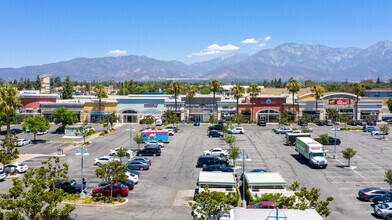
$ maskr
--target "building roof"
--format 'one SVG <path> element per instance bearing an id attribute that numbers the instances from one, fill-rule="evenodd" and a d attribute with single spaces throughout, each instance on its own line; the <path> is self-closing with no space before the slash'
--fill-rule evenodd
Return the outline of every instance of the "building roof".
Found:
<path id="1" fill-rule="evenodd" d="M 372 89 L 368 89 L 364 91 L 366 92 L 392 92 L 392 88 L 374 88 Z"/>
<path id="2" fill-rule="evenodd" d="M 287 88 L 265 88 L 261 89 L 261 94 L 272 95 L 289 94 L 289 90 L 288 92 Z M 310 92 L 310 88 L 301 88 L 299 92 L 297 94 L 298 96 L 303 94 L 308 93 Z"/>
<path id="3" fill-rule="evenodd" d="M 222 185 L 234 185 L 236 184 L 236 180 L 233 172 L 212 172 L 200 171 L 198 182 L 200 184 Z"/>
<path id="4" fill-rule="evenodd" d="M 276 211 L 275 209 L 251 209 L 235 208 L 230 211 L 230 215 L 231 219 L 240 220 L 259 220 L 263 219 L 263 220 L 270 216 L 269 220 L 270 219 L 276 219 Z M 303 210 L 297 209 L 279 209 L 279 216 L 282 217 L 287 217 L 287 220 L 320 220 L 324 219 L 318 213 L 315 209 L 307 209 Z M 275 218 L 271 218 L 273 215 Z"/>
<path id="5" fill-rule="evenodd" d="M 248 172 L 244 174 L 249 185 L 267 186 L 276 185 L 286 185 L 286 181 L 285 180 L 279 173 L 273 172 Z"/>

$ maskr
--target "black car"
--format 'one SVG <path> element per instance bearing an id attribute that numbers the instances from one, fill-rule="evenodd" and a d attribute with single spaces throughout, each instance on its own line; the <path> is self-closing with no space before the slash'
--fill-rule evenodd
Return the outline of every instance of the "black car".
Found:
<path id="1" fill-rule="evenodd" d="M 363 189 L 358 192 L 358 195 L 361 200 L 370 201 L 372 202 L 374 197 L 379 196 L 381 196 L 387 193 L 389 191 L 376 187 L 371 187 Z"/>
<path id="2" fill-rule="evenodd" d="M 229 172 L 234 172 L 234 170 L 230 168 L 224 167 L 220 165 L 209 165 L 211 166 L 203 167 L 203 170 L 201 171 L 214 171 Z"/>
<path id="3" fill-rule="evenodd" d="M 61 189 L 65 190 L 63 191 L 69 193 L 73 194 L 77 193 L 81 193 L 82 190 L 86 192 L 87 188 L 85 181 L 83 184 L 77 184 L 75 180 L 74 179 L 68 180 L 64 178 L 59 178 L 55 184 L 55 188 Z"/>
<path id="4" fill-rule="evenodd" d="M 145 148 L 141 150 L 140 150 L 135 154 L 138 156 L 161 156 L 161 148 L 159 147 L 151 147 L 149 146 Z"/>
<path id="5" fill-rule="evenodd" d="M 134 185 L 135 185 L 133 181 L 128 179 L 127 180 L 120 183 L 126 186 L 128 186 L 129 190 L 133 190 L 134 189 Z M 105 181 L 100 183 L 99 182 L 98 187 L 101 187 L 109 185 L 109 183 Z"/>
<path id="6" fill-rule="evenodd" d="M 64 128 L 65 127 L 61 126 L 59 127 L 54 131 L 57 133 L 64 133 Z"/>
<path id="7" fill-rule="evenodd" d="M 351 121 L 347 123 L 348 125 L 357 126 L 358 125 L 362 125 L 360 121 Z"/>
<path id="8" fill-rule="evenodd" d="M 23 132 L 23 130 L 15 128 L 13 129 L 11 129 L 10 132 L 12 134 L 18 134 Z"/>
<path id="9" fill-rule="evenodd" d="M 317 121 L 316 125 L 320 126 L 324 126 L 325 124 L 325 122 L 323 121 Z"/>
<path id="10" fill-rule="evenodd" d="M 210 130 L 208 133 L 208 137 L 222 137 L 225 135 L 223 133 L 216 130 Z"/>
<path id="11" fill-rule="evenodd" d="M 264 120 L 258 120 L 257 125 L 262 126 L 266 126 L 266 121 Z"/>
<path id="12" fill-rule="evenodd" d="M 307 126 L 308 124 L 308 122 L 306 121 L 299 121 L 298 124 L 300 126 Z"/>
<path id="13" fill-rule="evenodd" d="M 227 158 L 223 158 L 215 156 L 200 156 L 198 159 L 197 163 L 197 167 L 204 167 L 212 165 L 222 165 L 223 167 L 227 167 L 229 164 L 229 162 Z"/>
<path id="14" fill-rule="evenodd" d="M 328 136 L 329 140 L 328 138 L 329 142 L 326 144 L 324 145 L 335 145 L 335 138 L 330 136 Z M 336 139 L 336 145 L 340 145 L 341 144 L 341 140 L 337 138 Z M 318 138 L 316 138 L 316 141 L 318 141 Z"/>
<path id="15" fill-rule="evenodd" d="M 208 127 L 209 132 L 210 131 L 214 130 L 221 131 L 223 130 L 223 125 L 217 124 L 219 125 L 215 125 Z"/>

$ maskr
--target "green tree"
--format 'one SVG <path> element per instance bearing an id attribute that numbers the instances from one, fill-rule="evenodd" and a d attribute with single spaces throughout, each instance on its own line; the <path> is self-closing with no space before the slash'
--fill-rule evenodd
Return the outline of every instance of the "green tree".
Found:
<path id="1" fill-rule="evenodd" d="M 78 122 L 78 119 L 76 114 L 70 111 L 68 111 L 64 108 L 66 107 L 60 107 L 52 113 L 52 116 L 56 124 L 61 124 L 65 129 L 65 126 L 74 124 L 74 123 Z"/>
<path id="2" fill-rule="evenodd" d="M 164 112 L 162 116 L 162 117 L 166 119 L 169 124 L 173 124 L 174 126 L 174 124 L 179 122 L 179 120 L 174 113 L 170 112 L 170 110 L 168 110 Z"/>
<path id="3" fill-rule="evenodd" d="M 301 126 L 301 132 L 304 133 L 310 133 L 311 131 L 309 127 L 307 126 Z"/>
<path id="4" fill-rule="evenodd" d="M 197 90 L 193 87 L 188 87 L 186 90 L 186 95 L 189 101 L 189 115 L 191 115 L 192 103 L 192 99 L 194 98 L 196 91 Z"/>
<path id="5" fill-rule="evenodd" d="M 147 115 L 143 117 L 142 122 L 144 124 L 148 125 L 152 125 L 155 121 L 154 117 L 151 115 Z"/>
<path id="6" fill-rule="evenodd" d="M 384 132 L 383 133 L 383 137 L 385 140 L 385 134 L 389 132 L 389 126 L 387 125 L 383 125 L 380 127 L 380 131 Z"/>
<path id="7" fill-rule="evenodd" d="M 4 85 L 4 86 L 0 88 L 0 112 L 4 112 L 6 115 L 7 135 L 7 141 L 11 140 L 10 139 L 10 125 L 11 115 L 15 112 L 18 107 L 22 106 L 21 101 L 20 103 L 20 98 L 17 91 L 11 85 L 7 84 Z"/>
<path id="8" fill-rule="evenodd" d="M 328 134 L 320 134 L 318 138 L 317 137 L 317 141 L 321 144 L 325 145 L 329 144 L 329 139 Z"/>
<path id="9" fill-rule="evenodd" d="M 177 99 L 179 94 L 181 93 L 182 89 L 182 85 L 178 82 L 172 82 L 170 85 L 170 87 L 172 91 L 172 93 L 175 99 L 175 111 L 177 114 Z"/>
<path id="10" fill-rule="evenodd" d="M 304 113 L 300 116 L 299 120 L 302 122 L 309 123 L 311 121 L 311 117 L 306 113 Z"/>
<path id="11" fill-rule="evenodd" d="M 99 100 L 99 120 L 101 121 L 102 119 L 101 114 L 102 104 L 102 100 L 103 98 L 107 98 L 108 97 L 107 92 L 105 88 L 102 84 L 97 85 L 94 89 L 95 95 Z"/>
<path id="12" fill-rule="evenodd" d="M 388 183 L 390 185 L 390 189 L 392 192 L 392 170 L 390 169 L 391 170 L 387 170 L 385 173 L 385 177 L 384 181 Z"/>
<path id="13" fill-rule="evenodd" d="M 286 86 L 288 90 L 292 95 L 292 105 L 293 109 L 291 110 L 295 113 L 296 112 L 295 107 L 295 94 L 299 92 L 301 88 L 302 84 L 298 81 L 295 79 L 291 78 L 287 84 L 286 85 Z M 295 114 L 294 117 L 294 121 L 296 117 L 296 115 Z"/>
<path id="14" fill-rule="evenodd" d="M 39 75 L 37 75 L 37 76 L 34 87 L 35 90 L 41 90 L 41 79 Z"/>
<path id="15" fill-rule="evenodd" d="M 392 97 L 388 98 L 388 99 L 386 103 L 390 112 L 392 113 Z"/>
<path id="16" fill-rule="evenodd" d="M 211 91 L 210 87 L 204 87 L 200 90 L 200 94 L 207 95 L 211 93 Z"/>
<path id="17" fill-rule="evenodd" d="M 228 152 L 228 157 L 231 159 L 233 159 L 233 164 L 235 168 L 235 166 L 236 160 L 239 155 L 240 154 L 239 149 L 238 147 L 233 147 L 229 149 Z"/>
<path id="18" fill-rule="evenodd" d="M 110 117 L 109 118 L 110 127 L 113 128 L 113 125 L 115 121 L 116 123 L 118 119 L 119 121 L 119 116 L 117 116 L 113 111 L 110 115 L 109 113 L 109 116 L 105 116 L 104 120 L 107 121 L 108 121 L 108 118 L 106 117 Z"/>
<path id="19" fill-rule="evenodd" d="M 9 189 L 9 193 L 0 194 L 0 208 L 2 209 L 0 214 L 4 215 L 5 219 L 26 219 L 33 220 L 49 218 L 50 219 L 68 219 L 71 213 L 75 208 L 75 206 L 69 204 L 59 205 L 65 198 L 66 195 L 62 189 L 53 188 L 53 190 L 49 190 L 54 182 L 58 179 L 59 176 L 67 176 L 67 164 L 59 165 L 59 160 L 55 160 L 54 165 L 49 166 L 49 162 L 38 168 L 31 168 L 25 173 L 21 179 L 17 178 L 12 178 L 13 186 Z M 59 166 L 61 171 L 59 174 L 56 170 Z"/>
<path id="20" fill-rule="evenodd" d="M 89 135 L 89 130 L 93 128 L 90 125 L 89 127 L 87 122 L 84 122 L 81 126 L 76 129 L 76 133 L 74 133 L 78 136 L 80 135 L 82 136 L 84 140 L 83 141 L 83 145 L 86 144 L 85 138 Z"/>
<path id="21" fill-rule="evenodd" d="M 327 109 L 327 116 L 330 120 L 331 119 L 335 120 L 338 116 L 338 111 L 336 109 L 330 108 L 331 109 Z"/>
<path id="22" fill-rule="evenodd" d="M 236 141 L 236 136 L 228 135 L 224 138 L 224 141 L 230 145 L 230 146 L 234 146 L 233 145 Z"/>
<path id="23" fill-rule="evenodd" d="M 278 119 L 279 125 L 282 124 L 288 124 L 289 116 L 289 114 L 285 109 L 280 115 Z"/>
<path id="24" fill-rule="evenodd" d="M 239 104 L 239 99 L 242 98 L 245 92 L 245 91 L 244 87 L 243 87 L 238 84 L 232 88 L 231 91 L 231 92 L 236 100 L 237 114 L 239 113 L 238 102 Z"/>
<path id="25" fill-rule="evenodd" d="M 260 88 L 257 84 L 253 83 L 247 88 L 247 92 L 250 94 L 252 106 L 252 110 L 251 121 L 254 121 L 253 114 L 254 116 L 254 104 L 255 100 L 254 99 L 261 93 L 261 89 Z"/>
<path id="26" fill-rule="evenodd" d="M 143 142 L 143 136 L 138 134 L 139 135 L 137 135 L 132 139 L 138 144 L 138 148 L 140 151 L 140 144 L 144 143 Z"/>
<path id="27" fill-rule="evenodd" d="M 61 95 L 61 99 L 73 99 L 73 91 L 74 93 L 73 85 L 72 81 L 70 79 L 69 75 L 68 75 L 63 84 L 63 89 Z M 55 80 L 56 82 L 56 79 Z"/>
<path id="28" fill-rule="evenodd" d="M 17 137 L 16 135 L 11 135 L 10 137 L 11 139 L 12 140 L 8 141 L 8 137 L 6 135 L 5 138 L 1 140 L 0 159 L 0 163 L 4 165 L 3 166 L 12 162 L 12 160 L 19 158 L 19 152 L 17 148 L 17 146 L 15 142 L 17 141 Z"/>
<path id="29" fill-rule="evenodd" d="M 316 102 L 316 108 L 317 120 L 321 119 L 320 118 L 319 115 L 320 115 L 318 111 L 318 100 L 320 100 L 320 98 L 324 95 L 325 91 L 325 90 L 322 86 L 318 85 L 315 85 L 311 87 L 311 92 L 312 92 L 311 96 L 315 98 Z"/>
<path id="30" fill-rule="evenodd" d="M 351 92 L 356 95 L 355 108 L 355 119 L 358 120 L 359 120 L 358 116 L 359 116 L 358 112 L 358 108 L 359 96 L 363 96 L 365 91 L 365 86 L 361 83 L 357 82 L 359 83 L 354 83 L 352 87 Z"/>
<path id="31" fill-rule="evenodd" d="M 121 162 L 122 162 L 122 158 L 127 156 L 131 156 L 130 155 L 127 149 L 122 147 L 118 149 L 116 153 L 116 156 L 119 157 Z"/>
<path id="32" fill-rule="evenodd" d="M 31 117 L 27 118 L 22 125 L 22 128 L 25 132 L 26 130 L 26 125 L 30 131 L 30 132 L 34 134 L 34 141 L 36 141 L 36 134 L 39 132 L 43 132 L 49 130 L 50 127 L 49 120 L 47 120 L 42 116 L 37 116 L 33 118 Z"/>
<path id="33" fill-rule="evenodd" d="M 217 104 L 215 98 L 216 93 L 220 91 L 221 89 L 221 83 L 217 80 L 215 79 L 209 82 L 209 86 L 211 87 L 211 91 L 213 92 L 213 100 L 214 111 L 213 113 L 215 118 L 216 116 L 217 108 Z"/>
<path id="34" fill-rule="evenodd" d="M 351 148 L 347 148 L 341 151 L 342 155 L 343 153 L 343 158 L 347 159 L 348 161 L 348 167 L 350 167 L 350 162 L 351 158 L 355 156 L 357 152 L 358 151 L 356 151 Z"/>
<path id="35" fill-rule="evenodd" d="M 127 166 L 122 164 L 122 162 L 116 160 L 111 162 L 107 164 L 99 164 L 99 168 L 97 168 L 95 172 L 97 177 L 109 183 L 111 187 L 111 199 L 113 196 L 113 185 L 117 183 L 121 183 L 127 179 L 127 175 L 125 173 L 126 168 L 127 170 Z M 121 194 L 118 194 L 114 196 L 121 196 Z"/>
<path id="36" fill-rule="evenodd" d="M 247 120 L 245 116 L 241 114 L 238 114 L 234 115 L 230 118 L 232 118 L 232 122 L 235 123 L 237 123 L 238 126 L 240 126 L 240 124 L 245 123 Z"/>

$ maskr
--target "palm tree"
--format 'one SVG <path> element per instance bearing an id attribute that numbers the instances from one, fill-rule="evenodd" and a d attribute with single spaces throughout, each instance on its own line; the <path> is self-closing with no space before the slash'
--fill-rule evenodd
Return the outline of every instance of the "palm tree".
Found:
<path id="1" fill-rule="evenodd" d="M 189 115 L 191 115 L 191 100 L 194 98 L 195 94 L 195 88 L 192 87 L 188 87 L 186 91 L 186 95 L 189 101 Z"/>
<path id="2" fill-rule="evenodd" d="M 358 108 L 359 96 L 360 96 L 364 95 L 365 89 L 365 87 L 362 83 L 358 82 L 356 83 L 354 83 L 352 88 L 351 91 L 352 93 L 356 95 L 355 112 L 355 120 L 358 120 Z"/>
<path id="3" fill-rule="evenodd" d="M 210 80 L 209 84 L 211 88 L 212 93 L 213 91 L 213 96 L 214 112 L 214 116 L 215 118 L 215 114 L 217 107 L 215 100 L 215 96 L 216 92 L 219 92 L 221 87 L 221 83 L 217 80 L 215 79 L 211 81 Z"/>
<path id="4" fill-rule="evenodd" d="M 245 92 L 245 91 L 244 87 L 241 86 L 237 84 L 237 85 L 232 88 L 231 91 L 231 92 L 236 100 L 237 108 L 237 115 L 239 111 L 238 106 L 238 100 L 243 97 L 243 96 Z"/>
<path id="5" fill-rule="evenodd" d="M 316 103 L 316 108 L 317 120 L 319 120 L 318 105 L 318 100 L 320 100 L 320 98 L 324 95 L 325 91 L 324 87 L 323 87 L 319 85 L 313 85 L 315 86 L 311 87 L 311 92 L 312 92 L 311 96 L 314 97 L 315 97 Z"/>
<path id="6" fill-rule="evenodd" d="M 175 99 L 175 111 L 177 115 L 177 100 L 178 96 L 181 92 L 182 88 L 182 85 L 180 83 L 176 82 L 172 82 L 170 85 L 171 89 Z"/>
<path id="7" fill-rule="evenodd" d="M 7 84 L 2 87 L 4 88 L 0 88 L 0 110 L 4 112 L 6 115 L 7 132 L 7 136 L 8 144 L 10 141 L 10 118 L 11 114 L 15 112 L 18 107 L 22 106 L 18 93 L 11 85 Z"/>
<path id="8" fill-rule="evenodd" d="M 97 85 L 94 89 L 95 95 L 99 100 L 99 118 L 100 122 L 102 120 L 101 117 L 101 104 L 102 98 L 106 98 L 108 97 L 105 87 L 101 84 Z"/>
<path id="9" fill-rule="evenodd" d="M 254 106 L 254 98 L 256 98 L 261 92 L 261 91 L 260 87 L 256 84 L 252 83 L 247 89 L 247 91 L 250 95 L 252 104 L 252 114 L 251 119 L 253 122 Z"/>
<path id="10" fill-rule="evenodd" d="M 300 89 L 302 85 L 300 82 L 295 79 L 291 78 L 287 84 L 286 85 L 286 86 L 290 93 L 292 93 L 293 108 L 293 112 L 295 112 L 295 104 L 294 99 L 295 101 L 294 97 L 295 93 L 297 93 Z M 294 115 L 294 121 L 296 116 L 297 115 Z"/>

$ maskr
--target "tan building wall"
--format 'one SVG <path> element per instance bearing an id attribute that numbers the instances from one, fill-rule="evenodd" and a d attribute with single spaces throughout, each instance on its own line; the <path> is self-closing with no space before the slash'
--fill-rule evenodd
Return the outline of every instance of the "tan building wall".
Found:
<path id="1" fill-rule="evenodd" d="M 42 76 L 41 77 L 41 94 L 49 94 L 50 92 L 50 76 L 48 75 L 44 75 Z"/>

